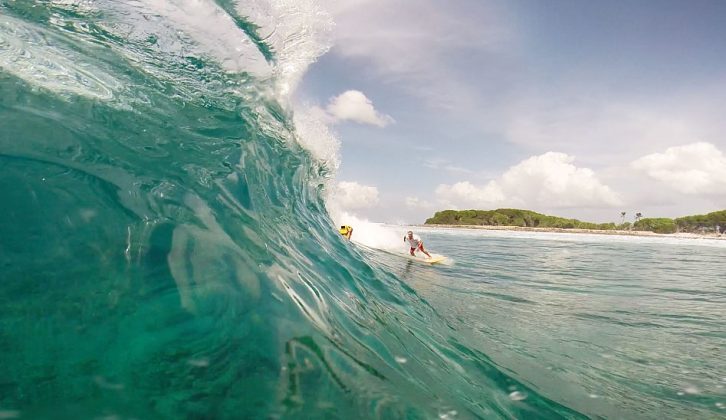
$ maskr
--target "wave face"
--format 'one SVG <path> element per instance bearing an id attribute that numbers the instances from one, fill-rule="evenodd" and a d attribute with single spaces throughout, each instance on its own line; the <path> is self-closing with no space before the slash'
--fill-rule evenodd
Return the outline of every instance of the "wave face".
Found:
<path id="1" fill-rule="evenodd" d="M 52 0 L 0 2 L 0 256 L 3 276 L 0 286 L 0 417 L 87 418 L 106 416 L 145 418 L 249 418 L 298 417 L 369 418 L 580 417 L 578 413 L 545 398 L 496 367 L 486 355 L 459 342 L 451 325 L 409 287 L 386 269 L 369 264 L 366 256 L 340 239 L 326 211 L 323 195 L 334 165 L 302 148 L 286 98 L 308 64 L 324 51 L 329 20 L 312 2 L 261 2 L 136 0 L 132 2 Z M 507 398 L 512 385 L 528 393 L 525 401 Z"/>

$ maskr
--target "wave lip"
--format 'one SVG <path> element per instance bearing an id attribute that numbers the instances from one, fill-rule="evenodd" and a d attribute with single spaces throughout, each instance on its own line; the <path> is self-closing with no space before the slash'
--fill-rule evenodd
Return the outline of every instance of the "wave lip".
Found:
<path id="1" fill-rule="evenodd" d="M 111 100 L 114 96 L 114 92 L 120 89 L 122 85 L 120 80 L 96 66 L 85 56 L 63 41 L 61 37 L 48 30 L 9 16 L 0 15 L 0 66 L 3 70 L 20 78 L 35 86 L 59 93 L 77 95 L 100 100 Z"/>

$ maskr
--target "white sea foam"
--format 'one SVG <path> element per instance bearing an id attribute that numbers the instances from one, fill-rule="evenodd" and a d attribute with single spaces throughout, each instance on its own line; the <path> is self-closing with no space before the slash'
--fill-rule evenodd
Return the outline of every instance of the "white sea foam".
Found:
<path id="1" fill-rule="evenodd" d="M 340 164 L 340 157 L 339 152 L 340 146 L 340 142 L 335 133 L 327 124 L 325 119 L 325 115 L 319 112 L 319 108 L 311 107 L 300 107 L 295 112 L 293 119 L 296 129 L 296 139 L 303 147 L 311 153 L 313 157 L 324 163 L 328 169 L 332 172 L 336 171 Z"/>
<path id="2" fill-rule="evenodd" d="M 350 213 L 339 208 L 334 198 L 328 198 L 328 210 L 336 226 L 349 225 L 354 229 L 351 239 L 352 242 L 357 243 L 373 248 L 396 252 L 397 251 L 403 252 L 407 248 L 403 242 L 403 237 L 406 231 L 398 227 L 373 222 Z"/>
<path id="3" fill-rule="evenodd" d="M 701 392 L 698 388 L 692 385 L 688 385 L 682 390 L 687 394 L 692 394 L 690 395 L 696 394 L 700 394 Z"/>
<path id="4" fill-rule="evenodd" d="M 521 401 L 527 398 L 527 396 L 526 394 L 519 391 L 514 391 L 509 394 L 509 398 L 514 401 Z"/>
<path id="5" fill-rule="evenodd" d="M 84 1 L 52 0 L 52 4 L 57 9 L 66 9 L 84 15 L 83 19 L 90 21 L 122 40 L 138 45 L 143 45 L 152 37 L 154 53 L 180 57 L 193 56 L 199 58 L 205 57 L 214 60 L 222 69 L 232 72 L 247 72 L 259 78 L 269 77 L 271 69 L 257 47 L 226 12 L 212 0 L 135 0 L 124 2 L 102 0 L 93 2 Z M 146 57 L 131 45 L 123 45 L 120 52 L 133 62 L 143 65 Z M 96 20 L 92 18 L 102 13 L 104 20 Z"/>
<path id="6" fill-rule="evenodd" d="M 92 51 L 101 43 L 111 49 L 99 50 L 105 53 L 112 51 L 125 59 L 126 63 L 156 78 L 178 80 L 182 77 L 168 66 L 176 62 L 184 65 L 188 59 L 208 60 L 215 63 L 225 72 L 246 74 L 262 81 L 271 79 L 275 73 L 274 69 L 251 39 L 223 9 L 211 0 L 138 0 L 126 2 L 52 0 L 50 4 L 54 11 L 49 18 L 50 26 L 45 28 L 8 16 L 0 16 L 0 68 L 38 87 L 62 94 L 69 94 L 104 100 L 113 99 L 129 83 L 110 68 L 104 68 L 104 62 Z M 99 38 L 88 30 L 90 24 L 107 32 L 110 37 Z"/>
<path id="7" fill-rule="evenodd" d="M 258 48 L 247 35 L 221 7 L 211 0 L 135 0 L 124 5 L 120 1 L 118 7 L 124 7 L 119 11 L 124 13 L 122 23 L 132 23 L 135 36 L 154 34 L 157 38 L 156 43 L 166 51 L 181 55 L 192 55 L 212 58 L 225 70 L 232 72 L 247 72 L 259 78 L 268 77 L 271 73 L 271 68 Z"/>
<path id="8" fill-rule="evenodd" d="M 201 368 L 208 367 L 210 363 L 208 358 L 199 358 L 197 359 L 189 359 L 187 362 L 190 366 L 197 367 Z"/>
<path id="9" fill-rule="evenodd" d="M 712 238 L 695 238 L 688 236 L 639 236 L 600 234 L 578 233 L 539 232 L 504 230 L 494 230 L 470 228 L 448 228 L 419 226 L 415 229 L 447 235 L 492 237 L 497 238 L 520 238 L 525 239 L 588 243 L 630 243 L 685 246 L 700 246 L 722 248 L 726 248 L 726 240 Z"/>
<path id="10" fill-rule="evenodd" d="M 122 85 L 119 80 L 88 60 L 61 37 L 48 30 L 12 17 L 0 15 L 0 68 L 34 86 L 60 93 L 76 95 L 108 101 Z"/>
<path id="11" fill-rule="evenodd" d="M 286 96 L 292 94 L 300 80 L 310 65 L 331 47 L 331 33 L 333 22 L 330 14 L 321 7 L 316 0 L 253 0 L 237 3 L 237 9 L 238 13 L 250 19 L 257 27 L 257 33 L 267 46 L 273 50 L 275 57 L 275 70 L 279 95 Z"/>

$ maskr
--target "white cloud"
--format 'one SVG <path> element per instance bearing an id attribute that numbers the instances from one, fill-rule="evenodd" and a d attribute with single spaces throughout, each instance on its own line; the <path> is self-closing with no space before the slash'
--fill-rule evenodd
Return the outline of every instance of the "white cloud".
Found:
<path id="1" fill-rule="evenodd" d="M 351 210 L 356 209 L 368 208 L 376 206 L 379 201 L 379 193 L 377 188 L 373 186 L 368 186 L 362 185 L 356 182 L 344 181 L 340 181 L 336 186 L 334 190 L 332 199 L 336 204 L 342 208 Z"/>
<path id="2" fill-rule="evenodd" d="M 497 182 L 491 181 L 483 186 L 476 186 L 467 181 L 463 181 L 450 185 L 442 184 L 437 187 L 435 192 L 440 202 L 448 208 L 457 209 L 459 208 L 486 207 L 504 202 L 506 197 Z"/>
<path id="3" fill-rule="evenodd" d="M 556 86 L 532 86 L 524 89 L 516 96 L 502 101 L 500 119 L 494 120 L 491 130 L 496 131 L 501 130 L 508 141 L 535 153 L 541 153 L 552 149 L 578 156 L 578 161 L 591 165 L 618 165 L 657 150 L 698 141 L 706 141 L 722 147 L 724 143 L 723 134 L 726 129 L 726 123 L 719 112 L 726 106 L 726 83 L 721 82 L 687 90 L 682 89 L 677 91 L 664 90 L 645 96 L 593 86 L 590 80 L 573 80 Z"/>
<path id="4" fill-rule="evenodd" d="M 453 164 L 448 159 L 434 158 L 431 159 L 427 159 L 423 161 L 423 166 L 430 169 L 439 170 L 443 170 L 450 173 L 462 175 L 463 174 L 471 174 L 474 172 L 470 170 Z"/>
<path id="5" fill-rule="evenodd" d="M 505 172 L 501 179 L 502 188 L 514 196 L 518 196 L 522 201 L 539 203 L 554 207 L 568 207 L 614 205 L 620 204 L 620 198 L 607 186 L 602 184 L 591 169 L 585 168 L 579 168 L 572 164 L 575 158 L 564 153 L 548 152 L 541 155 L 531 157 L 516 165 Z"/>
<path id="6" fill-rule="evenodd" d="M 479 208 L 504 205 L 533 208 L 552 208 L 614 206 L 622 204 L 620 196 L 599 180 L 593 171 L 587 168 L 579 168 L 572 164 L 574 157 L 561 153 L 550 152 L 537 156 L 531 157 L 510 168 L 500 177 L 482 186 L 478 186 L 466 181 L 450 185 L 441 184 L 435 191 L 441 203 L 453 208 Z"/>
<path id="7" fill-rule="evenodd" d="M 640 158 L 632 163 L 633 168 L 646 173 L 649 177 L 666 183 L 677 191 L 687 194 L 702 195 L 726 195 L 726 156 L 713 144 L 701 142 L 681 146 L 668 148 L 664 153 L 654 153 Z"/>
<path id="8" fill-rule="evenodd" d="M 405 199 L 405 204 L 408 208 L 419 209 L 427 209 L 431 207 L 431 203 L 425 200 L 419 199 L 421 198 L 408 196 Z"/>
<path id="9" fill-rule="evenodd" d="M 333 16 L 336 24 L 333 34 L 335 41 L 332 53 L 353 61 L 360 67 L 373 73 L 379 80 L 392 84 L 436 106 L 451 107 L 454 102 L 460 104 L 469 102 L 480 95 L 462 79 L 459 63 L 451 63 L 456 51 L 466 55 L 468 65 L 477 65 L 494 54 L 502 53 L 501 57 L 509 57 L 505 52 L 511 33 L 506 22 L 505 11 L 490 1 L 479 1 L 442 8 L 440 3 L 434 0 L 405 0 L 392 2 L 385 0 L 355 0 L 346 2 L 328 1 L 328 9 Z M 496 65 L 477 67 L 477 77 L 482 77 L 482 73 L 495 71 Z"/>
<path id="10" fill-rule="evenodd" d="M 380 127 L 384 127 L 394 122 L 393 118 L 377 111 L 374 107 L 372 101 L 365 96 L 362 92 L 355 90 L 349 90 L 335 97 L 331 98 L 326 110 L 331 117 L 336 121 L 352 121 L 364 124 L 368 124 Z"/>

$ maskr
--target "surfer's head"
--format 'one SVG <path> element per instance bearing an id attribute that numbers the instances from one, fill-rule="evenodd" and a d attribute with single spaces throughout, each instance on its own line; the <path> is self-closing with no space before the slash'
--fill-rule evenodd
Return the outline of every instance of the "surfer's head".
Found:
<path id="1" fill-rule="evenodd" d="M 407 234 L 407 235 L 409 238 L 413 236 L 413 232 L 412 231 L 408 231 Z"/>

